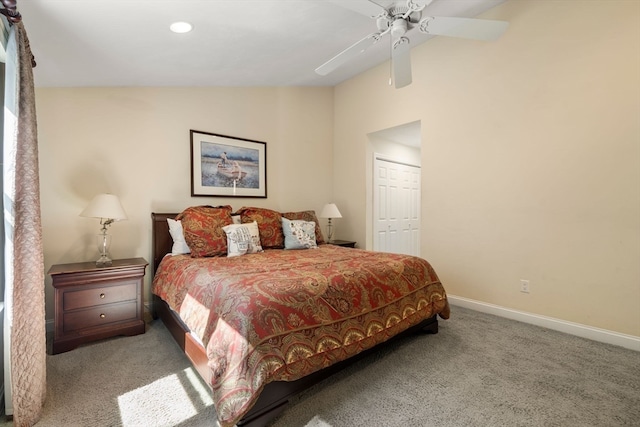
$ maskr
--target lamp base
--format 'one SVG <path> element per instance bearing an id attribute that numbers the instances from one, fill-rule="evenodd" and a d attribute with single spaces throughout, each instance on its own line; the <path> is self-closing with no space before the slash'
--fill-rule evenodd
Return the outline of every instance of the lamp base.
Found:
<path id="1" fill-rule="evenodd" d="M 112 266 L 112 261 L 109 255 L 109 249 L 111 242 L 111 236 L 107 233 L 105 228 L 102 233 L 98 234 L 97 239 L 98 247 L 100 255 L 99 259 L 96 262 L 96 266 L 99 267 Z"/>
<path id="2" fill-rule="evenodd" d="M 109 257 L 102 255 L 96 262 L 96 266 L 99 267 L 103 267 L 110 266 L 112 265 L 112 261 Z"/>
<path id="3" fill-rule="evenodd" d="M 328 241 L 333 241 L 333 230 L 332 219 L 328 217 L 327 232 Z"/>

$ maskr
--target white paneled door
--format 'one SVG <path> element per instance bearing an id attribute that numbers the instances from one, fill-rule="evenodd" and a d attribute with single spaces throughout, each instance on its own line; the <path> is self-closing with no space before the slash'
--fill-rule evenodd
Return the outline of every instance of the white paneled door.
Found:
<path id="1" fill-rule="evenodd" d="M 421 174 L 420 167 L 374 155 L 373 182 L 373 230 L 374 236 L 373 249 L 377 251 L 397 253 L 420 256 L 420 192 Z"/>

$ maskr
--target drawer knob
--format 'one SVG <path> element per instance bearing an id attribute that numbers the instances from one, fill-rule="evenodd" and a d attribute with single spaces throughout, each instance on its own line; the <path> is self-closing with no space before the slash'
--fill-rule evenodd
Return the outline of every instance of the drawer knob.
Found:
<path id="1" fill-rule="evenodd" d="M 100 316 L 100 318 L 104 318 L 107 316 L 103 313 L 101 313 Z"/>
<path id="2" fill-rule="evenodd" d="M 101 293 L 99 297 L 101 298 L 99 299 L 104 299 L 105 298 L 105 294 L 103 293 Z"/>

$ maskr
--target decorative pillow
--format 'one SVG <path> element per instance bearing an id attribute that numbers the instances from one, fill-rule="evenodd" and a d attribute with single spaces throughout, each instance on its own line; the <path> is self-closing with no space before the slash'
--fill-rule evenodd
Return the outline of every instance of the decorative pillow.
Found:
<path id="1" fill-rule="evenodd" d="M 306 211 L 282 213 L 281 216 L 290 220 L 301 220 L 315 223 L 315 237 L 317 245 L 326 243 L 325 242 L 318 219 L 317 219 L 315 211 L 311 210 Z"/>
<path id="2" fill-rule="evenodd" d="M 284 234 L 285 245 L 285 249 L 306 249 L 317 248 L 315 236 L 315 223 L 301 220 L 289 220 L 285 218 L 282 218 L 282 226 Z"/>
<path id="3" fill-rule="evenodd" d="M 178 221 L 173 219 L 167 218 L 169 229 L 170 234 L 173 240 L 172 255 L 176 255 L 190 253 L 190 250 L 184 238 L 183 229 L 181 221 Z"/>
<path id="4" fill-rule="evenodd" d="M 241 216 L 238 214 L 234 213 L 233 212 L 232 217 L 233 224 L 241 224 Z"/>
<path id="5" fill-rule="evenodd" d="M 191 251 L 191 256 L 196 257 L 219 256 L 226 255 L 227 251 L 227 239 L 223 227 L 232 223 L 231 213 L 232 209 L 229 205 L 220 207 L 204 206 L 189 207 L 177 216 L 175 220 L 180 220 L 182 224 L 185 240 Z"/>
<path id="6" fill-rule="evenodd" d="M 284 248 L 284 236 L 282 230 L 281 215 L 279 212 L 264 208 L 248 207 L 243 207 L 236 213 L 241 214 L 241 223 L 248 223 L 256 221 L 258 225 L 261 244 L 264 249 L 268 249 L 273 248 L 280 249 Z"/>
<path id="7" fill-rule="evenodd" d="M 257 222 L 251 222 L 253 223 L 239 224 L 233 224 L 222 227 L 227 237 L 227 256 L 230 257 L 239 256 L 247 254 L 262 252 L 263 250 L 261 246 Z"/>

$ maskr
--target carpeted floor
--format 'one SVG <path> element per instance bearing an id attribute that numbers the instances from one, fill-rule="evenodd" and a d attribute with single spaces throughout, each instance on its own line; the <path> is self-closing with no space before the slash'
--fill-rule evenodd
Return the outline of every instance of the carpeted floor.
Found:
<path id="1" fill-rule="evenodd" d="M 453 306 L 451 320 L 440 321 L 440 334 L 409 337 L 387 346 L 301 395 L 274 423 L 272 427 L 418 426 L 640 426 L 640 353 Z M 214 426 L 215 414 L 207 389 L 181 353 L 160 321 L 149 322 L 147 333 L 136 337 L 121 337 L 81 347 L 70 352 L 48 357 L 48 395 L 43 418 L 36 426 Z"/>

